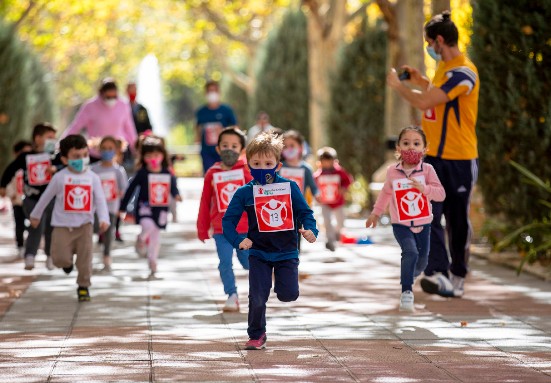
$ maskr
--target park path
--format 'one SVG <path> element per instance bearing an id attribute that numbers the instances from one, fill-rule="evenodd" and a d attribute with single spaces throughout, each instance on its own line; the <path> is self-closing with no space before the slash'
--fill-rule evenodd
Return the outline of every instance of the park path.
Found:
<path id="1" fill-rule="evenodd" d="M 139 228 L 125 225 L 123 232 L 126 242 L 113 250 L 114 272 L 110 275 L 94 275 L 91 303 L 76 303 L 74 275 L 65 276 L 61 270 L 47 271 L 41 261 L 32 272 L 24 271 L 21 261 L 12 261 L 11 224 L 7 213 L 0 216 L 0 318 L 0 382 L 99 382 L 122 381 L 151 382 L 173 381 L 310 382 L 551 382 L 551 284 L 526 275 L 516 276 L 514 272 L 473 258 L 464 299 L 447 299 L 423 294 L 415 285 L 416 313 L 409 314 L 398 313 L 400 253 L 388 227 L 371 231 L 374 245 L 343 245 L 334 253 L 326 251 L 323 242 L 304 244 L 301 259 L 301 296 L 297 302 L 283 304 L 272 296 L 268 308 L 268 349 L 261 351 L 245 351 L 242 346 L 246 340 L 247 273 L 236 267 L 242 313 L 228 314 L 220 312 L 225 299 L 217 269 L 217 257 L 213 243 L 203 244 L 195 239 L 195 221 L 201 184 L 200 179 L 180 179 L 180 187 L 185 199 L 179 207 L 179 223 L 171 224 L 163 236 L 158 280 L 148 281 L 146 262 L 134 254 L 132 241 Z M 362 234 L 362 221 L 348 220 L 347 224 L 350 234 Z"/>

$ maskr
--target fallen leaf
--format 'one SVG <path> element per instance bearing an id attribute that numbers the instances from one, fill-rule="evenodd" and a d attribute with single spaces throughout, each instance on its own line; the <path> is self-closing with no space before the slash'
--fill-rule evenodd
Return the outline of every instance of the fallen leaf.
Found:
<path id="1" fill-rule="evenodd" d="M 461 321 L 460 323 L 461 327 L 466 327 L 468 324 L 468 322 L 466 321 Z"/>
<path id="2" fill-rule="evenodd" d="M 152 299 L 156 300 L 160 300 L 161 298 L 161 296 L 159 295 L 154 295 L 153 294 Z"/>

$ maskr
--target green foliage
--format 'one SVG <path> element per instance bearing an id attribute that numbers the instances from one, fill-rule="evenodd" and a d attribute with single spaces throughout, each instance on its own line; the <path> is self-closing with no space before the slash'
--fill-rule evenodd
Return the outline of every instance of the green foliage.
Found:
<path id="1" fill-rule="evenodd" d="M 293 129 L 302 133 L 307 138 L 309 134 L 308 73 L 307 25 L 305 16 L 301 10 L 291 10 L 286 13 L 277 29 L 270 34 L 265 47 L 265 54 L 261 62 L 257 78 L 257 85 L 253 115 L 262 110 L 270 115 L 272 125 L 286 130 Z"/>
<path id="2" fill-rule="evenodd" d="M 479 139 L 480 165 L 480 183 L 487 209 L 491 213 L 503 213 L 510 224 L 528 224 L 545 216 L 546 212 L 538 201 L 545 198 L 544 190 L 519 181 L 519 174 L 508 165 L 510 159 L 518 162 L 542 179 L 551 179 L 551 97 L 551 42 L 551 2 L 540 0 L 485 0 L 474 2 L 472 46 L 471 56 L 478 68 L 481 82 L 477 131 Z"/>
<path id="3" fill-rule="evenodd" d="M 524 183 L 534 188 L 538 189 L 545 195 L 545 199 L 539 200 L 539 206 L 543 213 L 543 217 L 528 224 L 517 228 L 496 244 L 494 248 L 499 251 L 511 245 L 515 244 L 523 256 L 522 261 L 518 269 L 519 274 L 526 262 L 532 263 L 538 260 L 551 259 L 551 204 L 549 200 L 551 197 L 551 185 L 549 180 L 545 181 L 540 178 L 526 168 L 511 160 L 511 164 L 523 177 Z"/>
<path id="4" fill-rule="evenodd" d="M 366 180 L 370 180 L 372 174 L 384 161 L 385 142 L 384 127 L 384 95 L 385 89 L 386 35 L 379 27 L 368 29 L 342 50 L 336 75 L 332 79 L 330 108 L 328 118 L 329 135 L 330 141 L 339 154 L 339 159 L 345 168 L 354 174 L 363 176 Z"/>
<path id="5" fill-rule="evenodd" d="M 54 104 L 49 83 L 46 78 L 44 70 L 38 59 L 18 38 L 13 28 L 0 22 L 0 61 L 3 65 L 0 69 L 0 127 L 2 138 L 0 142 L 0 168 L 4 168 L 12 155 L 12 146 L 15 141 L 22 139 L 29 139 L 34 124 L 41 121 L 51 121 L 53 117 Z"/>

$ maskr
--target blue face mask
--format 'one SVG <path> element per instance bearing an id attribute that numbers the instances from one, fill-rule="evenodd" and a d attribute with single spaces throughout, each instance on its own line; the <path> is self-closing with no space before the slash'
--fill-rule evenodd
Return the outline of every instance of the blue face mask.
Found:
<path id="1" fill-rule="evenodd" d="M 75 171 L 79 173 L 84 171 L 87 166 L 89 165 L 90 159 L 89 157 L 83 157 L 85 158 L 78 159 L 68 160 L 68 166 L 72 168 Z"/>
<path id="2" fill-rule="evenodd" d="M 432 46 L 428 46 L 427 45 L 426 50 L 430 57 L 437 61 L 440 61 L 442 58 L 440 54 L 436 53 L 433 47 Z"/>
<path id="3" fill-rule="evenodd" d="M 268 183 L 272 183 L 275 179 L 276 174 L 276 170 L 279 164 L 277 164 L 274 168 L 270 169 L 257 169 L 253 168 L 249 165 L 251 175 L 254 179 L 256 181 L 263 185 L 267 184 Z"/>
<path id="4" fill-rule="evenodd" d="M 115 151 L 111 150 L 103 150 L 105 151 L 101 151 L 101 160 L 104 161 L 110 161 L 114 158 L 115 154 Z"/>

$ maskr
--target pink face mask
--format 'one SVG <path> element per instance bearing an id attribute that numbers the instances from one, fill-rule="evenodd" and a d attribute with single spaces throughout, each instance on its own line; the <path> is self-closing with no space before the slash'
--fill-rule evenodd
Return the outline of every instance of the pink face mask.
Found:
<path id="1" fill-rule="evenodd" d="M 146 164 L 155 169 L 159 167 L 162 163 L 162 157 L 151 157 L 146 159 L 145 160 Z"/>
<path id="2" fill-rule="evenodd" d="M 406 164 L 415 165 L 419 163 L 423 157 L 423 152 L 420 152 L 413 149 L 409 149 L 411 150 L 401 151 L 400 156 L 401 154 L 401 158 Z"/>

